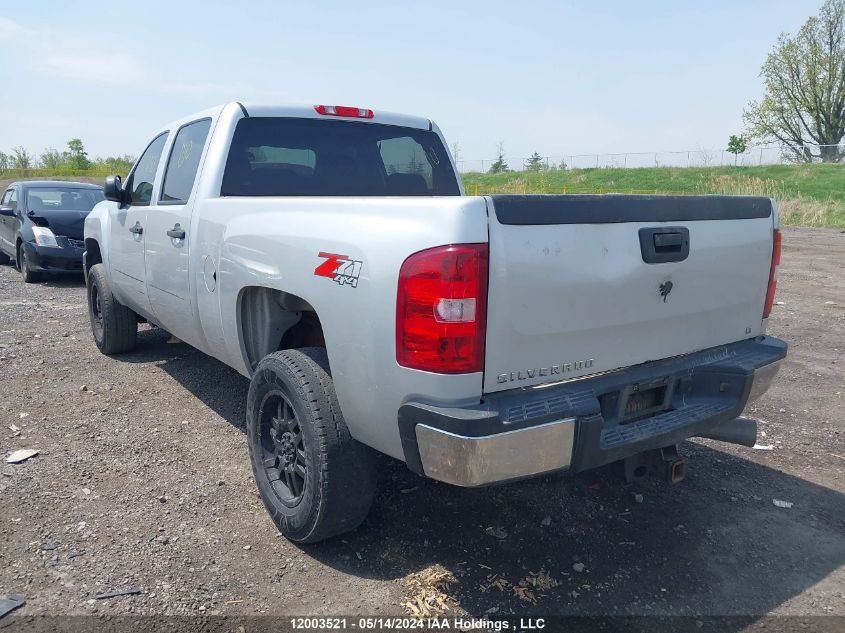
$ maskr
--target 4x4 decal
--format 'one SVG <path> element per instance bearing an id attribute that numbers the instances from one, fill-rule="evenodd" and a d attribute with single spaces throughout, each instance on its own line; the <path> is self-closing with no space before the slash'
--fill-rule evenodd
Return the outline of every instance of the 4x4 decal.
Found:
<path id="1" fill-rule="evenodd" d="M 319 252 L 318 257 L 327 259 L 317 267 L 313 273 L 317 276 L 321 276 L 329 278 L 341 285 L 348 284 L 355 288 L 357 286 L 362 266 L 362 261 L 350 259 L 348 255 L 333 254 L 331 253 Z"/>

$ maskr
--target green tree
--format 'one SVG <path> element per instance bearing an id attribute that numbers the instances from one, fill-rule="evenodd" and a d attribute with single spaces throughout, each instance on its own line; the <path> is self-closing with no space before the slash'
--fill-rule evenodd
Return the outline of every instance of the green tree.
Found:
<path id="1" fill-rule="evenodd" d="M 497 158 L 491 166 L 488 173 L 494 174 L 499 173 L 505 173 L 511 171 L 504 157 L 504 142 L 502 141 L 497 144 Z"/>
<path id="2" fill-rule="evenodd" d="M 91 163 L 87 156 L 87 152 L 85 151 L 83 142 L 78 138 L 73 138 L 67 142 L 68 147 L 67 158 L 68 166 L 73 169 L 81 170 L 88 169 L 91 165 Z"/>
<path id="3" fill-rule="evenodd" d="M 49 148 L 44 150 L 40 156 L 39 161 L 42 168 L 57 170 L 64 166 L 64 158 L 62 154 L 56 150 L 51 148 Z"/>
<path id="4" fill-rule="evenodd" d="M 9 156 L 3 152 L 0 152 L 0 173 L 8 169 L 11 161 Z"/>
<path id="5" fill-rule="evenodd" d="M 124 154 L 119 156 L 98 157 L 93 160 L 93 166 L 109 171 L 111 173 L 117 173 L 126 176 L 136 160 L 133 156 Z"/>
<path id="6" fill-rule="evenodd" d="M 736 167 L 738 155 L 746 152 L 748 148 L 748 139 L 742 135 L 731 135 L 726 150 L 727 151 L 735 155 L 734 161 Z"/>
<path id="7" fill-rule="evenodd" d="M 13 155 L 11 161 L 11 166 L 16 169 L 20 169 L 25 170 L 33 167 L 33 158 L 26 148 L 20 146 L 12 148 Z"/>
<path id="8" fill-rule="evenodd" d="M 787 149 L 787 155 L 795 160 L 809 162 L 819 159 L 825 162 L 839 162 L 845 157 L 845 152 L 838 145 L 845 135 L 845 0 L 825 0 L 818 15 L 809 18 L 794 37 L 783 33 L 761 69 L 766 93 L 760 102 L 751 101 L 742 115 L 751 138 L 780 141 Z"/>
<path id="9" fill-rule="evenodd" d="M 532 171 L 536 172 L 541 171 L 546 168 L 545 167 L 544 159 L 536 151 L 526 160 L 525 167 L 526 171 Z"/>

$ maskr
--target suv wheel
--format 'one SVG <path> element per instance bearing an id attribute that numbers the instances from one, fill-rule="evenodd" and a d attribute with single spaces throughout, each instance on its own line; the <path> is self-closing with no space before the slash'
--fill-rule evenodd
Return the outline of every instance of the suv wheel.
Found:
<path id="1" fill-rule="evenodd" d="M 375 491 L 376 477 L 375 452 L 351 437 L 341 413 L 331 378 L 326 350 L 322 348 L 304 348 L 277 352 L 267 356 L 260 362 L 250 383 L 247 407 L 247 433 L 252 467 L 262 501 L 279 529 L 289 540 L 302 543 L 313 543 L 355 529 L 368 514 Z"/>
<path id="2" fill-rule="evenodd" d="M 109 355 L 127 352 L 131 351 L 136 345 L 137 333 L 137 316 L 132 310 L 120 304 L 112 294 L 103 264 L 95 264 L 88 273 L 87 291 L 89 314 L 93 336 L 97 346 L 103 354 Z"/>

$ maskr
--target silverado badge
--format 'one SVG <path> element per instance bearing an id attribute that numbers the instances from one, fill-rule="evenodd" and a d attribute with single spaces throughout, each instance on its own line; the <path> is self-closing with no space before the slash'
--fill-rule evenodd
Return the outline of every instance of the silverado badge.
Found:
<path id="1" fill-rule="evenodd" d="M 572 362 L 565 362 L 558 365 L 553 365 L 546 367 L 533 368 L 505 373 L 497 375 L 497 382 L 502 383 L 532 379 L 536 377 L 542 377 L 560 375 L 564 375 L 573 372 L 579 372 L 592 367 L 595 361 L 591 357 L 590 359 L 580 360 Z"/>

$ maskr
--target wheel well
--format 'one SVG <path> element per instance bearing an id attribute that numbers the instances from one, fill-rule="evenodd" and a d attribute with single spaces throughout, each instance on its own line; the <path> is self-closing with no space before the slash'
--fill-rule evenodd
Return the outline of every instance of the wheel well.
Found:
<path id="1" fill-rule="evenodd" d="M 305 347 L 326 347 L 321 323 L 315 310 L 309 303 L 297 295 L 274 289 L 263 287 L 248 287 L 242 291 L 240 299 L 240 326 L 242 342 L 250 367 L 254 368 L 263 357 L 278 350 Z"/>
<path id="2" fill-rule="evenodd" d="M 94 265 L 102 263 L 102 257 L 99 245 L 97 241 L 91 238 L 87 238 L 85 241 L 85 271 L 86 275 Z"/>

